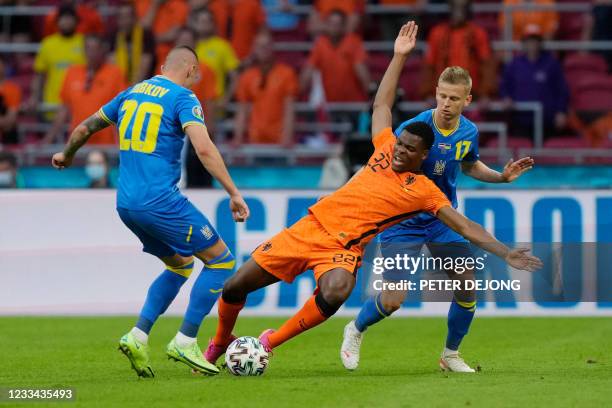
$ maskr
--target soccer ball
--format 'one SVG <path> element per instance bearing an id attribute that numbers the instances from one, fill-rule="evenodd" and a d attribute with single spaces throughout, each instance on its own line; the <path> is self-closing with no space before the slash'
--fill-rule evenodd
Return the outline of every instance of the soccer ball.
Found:
<path id="1" fill-rule="evenodd" d="M 234 375 L 239 376 L 258 376 L 263 374 L 269 362 L 269 356 L 264 347 L 258 339 L 253 337 L 246 336 L 235 339 L 228 347 L 225 356 L 225 361 L 229 372 Z"/>

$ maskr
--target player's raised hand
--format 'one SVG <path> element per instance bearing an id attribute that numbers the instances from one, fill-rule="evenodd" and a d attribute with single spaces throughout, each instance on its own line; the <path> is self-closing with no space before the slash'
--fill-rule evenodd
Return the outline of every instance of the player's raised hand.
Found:
<path id="1" fill-rule="evenodd" d="M 230 196 L 230 207 L 234 221 L 239 222 L 243 222 L 249 217 L 250 213 L 248 206 L 244 200 L 241 195 Z"/>
<path id="2" fill-rule="evenodd" d="M 418 31 L 418 27 L 414 21 L 410 21 L 402 26 L 398 35 L 395 41 L 394 48 L 394 53 L 405 56 L 409 54 L 414 48 L 416 44 L 416 39 Z"/>
<path id="3" fill-rule="evenodd" d="M 530 250 L 527 248 L 516 248 L 518 249 L 511 250 L 506 257 L 505 260 L 509 265 L 517 269 L 532 272 L 542 268 L 543 264 L 540 259 L 532 255 L 526 253 Z"/>
<path id="4" fill-rule="evenodd" d="M 69 157 L 64 154 L 63 152 L 59 152 L 59 153 L 54 154 L 52 158 L 52 166 L 60 170 L 68 167 L 72 164 L 73 157 Z"/>
<path id="5" fill-rule="evenodd" d="M 508 162 L 504 167 L 502 174 L 503 177 L 506 182 L 511 182 L 515 180 L 519 177 L 525 172 L 533 168 L 534 160 L 530 157 L 525 157 L 513 162 L 511 158 Z"/>

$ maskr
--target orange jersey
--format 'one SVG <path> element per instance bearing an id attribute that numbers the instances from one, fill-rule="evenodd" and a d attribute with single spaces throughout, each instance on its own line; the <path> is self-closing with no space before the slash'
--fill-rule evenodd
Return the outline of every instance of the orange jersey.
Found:
<path id="1" fill-rule="evenodd" d="M 76 10 L 78 18 L 77 32 L 83 34 L 97 34 L 101 35 L 104 34 L 104 23 L 100 15 L 95 8 L 85 4 L 80 4 L 76 6 Z M 49 14 L 45 17 L 44 22 L 43 37 L 51 35 L 58 31 L 57 22 L 58 9 Z"/>
<path id="2" fill-rule="evenodd" d="M 309 64 L 317 68 L 321 73 L 326 100 L 330 102 L 357 101 L 366 101 L 367 97 L 359 80 L 355 71 L 355 64 L 365 63 L 367 55 L 360 37 L 354 34 L 349 34 L 343 38 L 339 44 L 334 45 L 327 36 L 321 36 L 315 42 L 308 61 Z"/>
<path id="3" fill-rule="evenodd" d="M 121 71 L 117 66 L 110 64 L 105 64 L 97 70 L 90 80 L 87 79 L 87 67 L 84 65 L 75 65 L 70 67 L 67 71 L 63 84 L 60 97 L 62 101 L 68 108 L 72 117 L 70 128 L 73 129 L 80 123 L 98 110 L 103 105 L 107 103 L 126 87 L 124 80 L 124 76 Z M 115 130 L 111 126 L 98 132 L 91 137 L 88 143 L 93 144 L 115 144 Z"/>
<path id="4" fill-rule="evenodd" d="M 214 100 L 219 96 L 217 91 L 215 74 L 213 70 L 206 64 L 200 62 L 200 74 L 201 78 L 197 83 L 192 86 L 192 90 L 197 97 L 200 101 L 203 106 L 206 101 Z"/>
<path id="5" fill-rule="evenodd" d="M 22 98 L 22 92 L 20 87 L 15 83 L 9 80 L 5 80 L 0 82 L 0 97 L 5 107 L 11 110 L 18 110 L 21 104 Z"/>
<path id="6" fill-rule="evenodd" d="M 210 10 L 213 14 L 217 30 L 220 36 L 230 40 L 237 56 L 241 59 L 245 58 L 250 54 L 254 38 L 260 29 L 265 27 L 265 12 L 259 0 L 239 0 L 232 2 L 225 0 L 213 0 L 209 6 Z"/>
<path id="7" fill-rule="evenodd" d="M 309 212 L 313 214 L 328 233 L 339 241 L 347 249 L 357 245 L 364 247 L 378 233 L 406 219 L 426 211 L 435 216 L 440 208 L 452 205 L 444 193 L 425 175 L 408 172 L 398 173 L 392 170 L 391 165 L 394 144 L 396 139 L 390 127 L 386 128 L 373 138 L 375 150 L 367 165 L 346 184 L 338 190 L 309 208 Z"/>
<path id="8" fill-rule="evenodd" d="M 317 0 L 315 3 L 315 9 L 321 14 L 323 18 L 326 18 L 332 11 L 337 10 L 341 11 L 347 15 L 353 14 L 357 9 L 357 5 L 355 0 Z"/>
<path id="9" fill-rule="evenodd" d="M 285 105 L 287 98 L 295 97 L 298 90 L 298 83 L 297 76 L 290 66 L 277 62 L 265 76 L 260 68 L 256 66 L 249 68 L 242 73 L 239 80 L 236 95 L 239 102 L 252 104 L 249 123 L 249 143 L 281 143 L 283 127 L 283 119 L 285 111 Z"/>
<path id="10" fill-rule="evenodd" d="M 547 10 L 528 10 L 514 11 L 512 14 L 512 31 L 514 40 L 520 40 L 523 35 L 526 26 L 530 24 L 535 24 L 540 27 L 544 36 L 548 37 L 553 35 L 557 29 L 559 21 L 558 13 L 551 9 Z M 505 17 L 506 13 L 499 13 L 499 24 L 500 32 L 505 32 Z M 529 2 L 540 5 L 555 5 L 555 0 L 535 0 Z M 504 5 L 519 5 L 527 2 L 520 0 L 504 0 Z"/>
<path id="11" fill-rule="evenodd" d="M 447 66 L 459 66 L 468 70 L 473 80 L 473 89 L 478 89 L 482 78 L 480 76 L 481 64 L 491 58 L 492 54 L 488 37 L 486 31 L 480 27 L 470 22 L 461 27 L 453 27 L 446 23 L 439 24 L 433 27 L 428 38 L 428 50 L 425 57 L 426 64 L 433 66 L 436 79 Z"/>

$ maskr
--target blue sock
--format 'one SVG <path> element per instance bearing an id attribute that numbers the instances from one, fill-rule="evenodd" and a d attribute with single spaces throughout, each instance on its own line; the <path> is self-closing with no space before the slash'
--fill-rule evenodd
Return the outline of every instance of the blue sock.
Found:
<path id="1" fill-rule="evenodd" d="M 158 317 L 165 312 L 178 293 L 180 289 L 187 279 L 193 268 L 194 261 L 180 267 L 174 268 L 167 265 L 166 268 L 152 284 L 149 289 L 145 303 L 141 311 L 136 327 L 148 334 Z"/>
<path id="2" fill-rule="evenodd" d="M 363 305 L 355 321 L 356 328 L 361 332 L 365 331 L 370 326 L 389 316 L 391 314 L 386 311 L 382 304 L 381 298 L 382 292 L 373 297 L 368 298 Z"/>
<path id="3" fill-rule="evenodd" d="M 446 348 L 453 350 L 458 350 L 460 344 L 463 338 L 468 332 L 469 328 L 474 316 L 476 307 L 476 302 L 457 302 L 454 298 L 448 311 L 448 333 L 446 343 Z"/>
<path id="4" fill-rule="evenodd" d="M 195 282 L 190 295 L 189 304 L 181 327 L 180 332 L 186 336 L 196 338 L 201 324 L 204 318 L 210 311 L 221 294 L 224 282 L 231 275 L 235 264 L 235 260 L 228 248 L 224 253 L 206 263 L 203 269 Z"/>

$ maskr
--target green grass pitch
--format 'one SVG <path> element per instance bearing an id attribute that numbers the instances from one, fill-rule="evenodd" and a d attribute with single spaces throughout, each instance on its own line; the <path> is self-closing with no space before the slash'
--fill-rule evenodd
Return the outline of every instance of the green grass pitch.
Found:
<path id="1" fill-rule="evenodd" d="M 73 387 L 76 391 L 76 401 L 50 404 L 36 402 L 35 407 L 51 405 L 61 407 L 93 406 L 104 407 L 305 407 L 502 407 L 595 407 L 612 406 L 612 318 L 476 318 L 461 350 L 468 363 L 481 368 L 475 375 L 447 374 L 439 372 L 437 362 L 445 334 L 445 318 L 392 318 L 371 329 L 364 338 L 360 369 L 348 373 L 340 363 L 338 350 L 345 318 L 335 318 L 278 348 L 264 377 L 236 378 L 225 372 L 215 377 L 193 376 L 185 366 L 166 360 L 163 350 L 180 323 L 180 318 L 162 317 L 154 329 L 150 341 L 155 379 L 138 379 L 125 358 L 116 350 L 118 338 L 134 324 L 134 317 L 66 317 L 62 318 L 4 317 L 0 319 L 0 342 L 2 349 L 0 360 L 0 387 L 23 388 Z M 240 318 L 236 333 L 243 335 L 258 335 L 263 328 L 277 327 L 283 318 Z M 200 346 L 204 348 L 217 320 L 207 318 L 201 331 Z M 0 402 L 0 406 L 23 406 L 31 404 Z"/>

